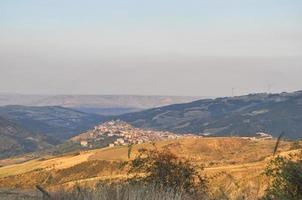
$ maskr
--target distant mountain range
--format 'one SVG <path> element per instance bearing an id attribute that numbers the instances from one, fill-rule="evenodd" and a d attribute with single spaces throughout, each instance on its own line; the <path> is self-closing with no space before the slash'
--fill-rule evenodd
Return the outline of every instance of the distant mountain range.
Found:
<path id="1" fill-rule="evenodd" d="M 160 130 L 164 130 L 181 133 L 209 134 L 215 136 L 252 136 L 259 132 L 264 132 L 269 133 L 276 137 L 284 130 L 286 133 L 286 137 L 293 139 L 302 138 L 302 92 L 274 94 L 252 94 L 244 96 L 200 100 L 189 103 L 177 104 L 155 108 L 139 112 L 126 114 L 116 117 L 130 123 L 136 127 Z"/>
<path id="2" fill-rule="evenodd" d="M 50 144 L 51 140 L 45 136 L 38 134 L 36 134 L 26 130 L 18 125 L 8 120 L 1 117 L 0 118 L 0 159 L 6 157 L 18 155 L 24 153 L 32 152 L 34 151 L 41 150 L 52 147 L 52 144 Z"/>
<path id="3" fill-rule="evenodd" d="M 59 106 L 68 108 L 72 108 L 80 111 L 104 115 L 116 115 L 162 106 L 178 103 L 183 103 L 190 102 L 194 100 L 201 99 L 201 97 L 193 97 L 171 96 L 150 96 L 128 95 L 30 95 L 8 94 L 0 94 L 0 106 L 13 105 L 36 106 Z"/>

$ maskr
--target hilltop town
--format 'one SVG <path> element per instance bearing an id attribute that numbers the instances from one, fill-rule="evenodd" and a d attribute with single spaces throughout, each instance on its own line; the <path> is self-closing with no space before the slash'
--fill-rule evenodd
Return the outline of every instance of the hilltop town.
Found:
<path id="1" fill-rule="evenodd" d="M 177 134 L 166 131 L 161 131 L 147 130 L 136 128 L 129 124 L 123 121 L 119 120 L 112 120 L 99 125 L 94 127 L 94 129 L 87 132 L 81 134 L 71 139 L 74 141 L 80 142 L 81 146 L 93 148 L 94 147 L 98 147 L 98 144 L 102 143 L 105 146 L 104 144 L 107 143 L 107 146 L 111 147 L 116 146 L 120 146 L 132 144 L 138 144 L 151 142 L 168 139 L 174 139 L 186 136 L 184 135 Z M 199 137 L 198 135 L 194 137 Z M 188 136 L 190 135 L 185 135 Z"/>

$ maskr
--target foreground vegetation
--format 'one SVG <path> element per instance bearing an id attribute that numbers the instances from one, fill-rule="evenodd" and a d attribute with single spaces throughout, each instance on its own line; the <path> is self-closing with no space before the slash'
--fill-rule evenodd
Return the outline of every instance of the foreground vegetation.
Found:
<path id="1" fill-rule="evenodd" d="M 282 199 L 287 200 L 302 200 L 302 151 L 298 154 L 290 154 L 288 158 L 280 156 L 278 156 L 273 160 L 269 164 L 265 170 L 264 174 L 271 178 L 271 182 L 269 186 L 266 191 L 266 194 L 263 199 L 266 200 L 278 200 Z"/>
<path id="2" fill-rule="evenodd" d="M 278 156 L 269 163 L 263 173 L 270 179 L 270 183 L 266 190 L 266 194 L 261 198 L 254 196 L 249 196 L 247 192 L 236 197 L 232 196 L 222 187 L 214 193 L 208 186 L 208 180 L 216 177 L 206 177 L 202 167 L 193 166 L 188 160 L 180 159 L 169 151 L 148 150 L 142 149 L 139 155 L 129 163 L 129 173 L 135 174 L 126 181 L 113 183 L 100 182 L 94 187 L 84 187 L 76 186 L 68 190 L 56 190 L 53 192 L 48 192 L 39 186 L 37 188 L 41 194 L 17 196 L 15 199 L 30 199 L 34 200 L 38 199 L 61 200 L 156 200 L 221 200 L 228 200 L 232 199 L 237 200 L 254 200 L 258 199 L 265 200 L 302 200 L 302 151 L 296 154 L 292 154 L 287 157 Z"/>
<path id="3" fill-rule="evenodd" d="M 187 150 L 181 144 L 185 141 L 172 142 L 174 143 L 146 146 L 111 149 L 126 155 L 122 160 L 102 160 L 90 159 L 98 156 L 93 151 L 86 154 L 79 153 L 73 155 L 69 155 L 67 164 L 65 156 L 54 159 L 44 159 L 38 162 L 42 162 L 36 170 L 17 175 L 5 175 L 0 180 L 0 184 L 10 185 L 18 189 L 26 184 L 34 186 L 41 185 L 35 191 L 39 193 L 20 194 L 10 191 L 9 199 L 56 199 L 60 200 L 79 199 L 88 200 L 101 199 L 126 200 L 143 199 L 161 199 L 214 200 L 218 199 L 233 200 L 277 200 L 281 199 L 296 200 L 301 199 L 302 154 L 300 150 L 300 143 L 290 143 L 286 147 L 280 144 L 280 148 L 289 149 L 282 152 L 276 149 L 276 156 L 272 156 L 272 147 L 270 157 L 246 164 L 242 164 L 238 158 L 241 153 L 240 149 L 235 155 L 238 163 L 226 165 L 220 165 L 203 162 L 191 157 L 180 156 L 182 151 L 188 156 Z M 15 173 L 16 167 L 35 167 L 37 161 L 32 161 L 30 166 L 25 163 L 8 169 Z M 246 143 L 240 140 L 232 139 L 238 144 L 254 146 L 258 143 Z M 54 163 L 55 160 L 59 165 L 44 169 L 40 166 L 48 166 L 47 163 Z M 110 149 L 106 149 L 100 156 L 112 155 Z M 197 148 L 189 142 L 190 151 L 195 153 Z M 109 177 L 119 177 L 119 179 L 99 179 L 109 174 Z M 228 155 L 228 147 L 224 147 L 226 151 L 224 155 Z M 204 144 L 201 151 L 207 152 Z M 244 155 L 251 150 L 245 150 Z M 71 165 L 76 160 L 78 164 Z M 2 198 L 0 189 L 0 200 Z M 208 144 L 210 140 L 206 140 Z"/>

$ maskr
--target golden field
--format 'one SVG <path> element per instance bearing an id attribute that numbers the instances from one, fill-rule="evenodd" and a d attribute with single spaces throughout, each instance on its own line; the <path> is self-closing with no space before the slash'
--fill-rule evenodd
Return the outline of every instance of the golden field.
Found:
<path id="1" fill-rule="evenodd" d="M 130 159 L 133 159 L 140 148 L 157 148 L 163 150 L 168 150 L 175 154 L 181 158 L 189 159 L 197 165 L 203 166 L 205 175 L 209 178 L 212 191 L 221 187 L 236 193 L 246 189 L 259 195 L 263 192 L 263 188 L 267 181 L 262 173 L 268 161 L 272 158 L 273 151 L 276 141 L 274 140 L 251 140 L 237 137 L 213 138 L 191 138 L 187 138 L 157 142 L 154 144 L 141 144 L 133 146 Z M 36 185 L 41 185 L 48 188 L 67 187 L 77 184 L 93 185 L 101 180 L 111 181 L 127 179 L 127 175 L 128 147 L 124 146 L 120 147 L 107 148 L 78 152 L 61 156 L 47 156 L 17 164 L 10 164 L 0 168 L 0 188 L 32 188 Z M 278 154 L 287 154 L 295 150 L 291 150 L 291 142 L 286 141 L 282 141 L 278 149 Z M 236 189 L 240 184 L 240 191 Z"/>

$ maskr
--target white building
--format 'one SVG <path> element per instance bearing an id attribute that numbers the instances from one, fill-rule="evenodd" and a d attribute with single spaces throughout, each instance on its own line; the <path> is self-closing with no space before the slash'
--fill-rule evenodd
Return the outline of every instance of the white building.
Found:
<path id="1" fill-rule="evenodd" d="M 124 139 L 120 138 L 119 138 L 115 141 L 120 144 L 124 144 L 125 143 Z"/>
<path id="2" fill-rule="evenodd" d="M 80 144 L 81 146 L 86 147 L 88 146 L 88 142 L 86 141 L 81 141 Z"/>

